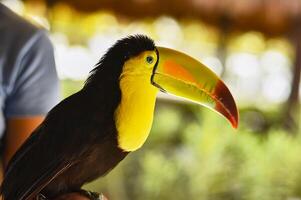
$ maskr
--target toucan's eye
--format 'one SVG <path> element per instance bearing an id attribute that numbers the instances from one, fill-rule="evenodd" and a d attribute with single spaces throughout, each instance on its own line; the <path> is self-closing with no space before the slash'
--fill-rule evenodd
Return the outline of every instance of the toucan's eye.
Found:
<path id="1" fill-rule="evenodd" d="M 147 55 L 146 60 L 149 64 L 152 64 L 154 59 L 152 56 L 148 56 Z"/>

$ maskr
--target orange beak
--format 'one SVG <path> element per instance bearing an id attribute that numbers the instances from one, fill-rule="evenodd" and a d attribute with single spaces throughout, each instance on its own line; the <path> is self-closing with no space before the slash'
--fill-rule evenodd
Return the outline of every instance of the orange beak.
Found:
<path id="1" fill-rule="evenodd" d="M 234 128 L 238 128 L 238 112 L 236 104 L 232 95 L 226 85 L 218 78 L 219 77 L 203 64 L 189 56 L 180 52 L 170 49 L 161 47 L 157 47 L 158 61 L 153 71 L 151 83 L 155 86 L 161 89 L 161 91 L 184 98 L 190 101 L 200 104 L 213 110 L 225 117 L 231 123 Z"/>

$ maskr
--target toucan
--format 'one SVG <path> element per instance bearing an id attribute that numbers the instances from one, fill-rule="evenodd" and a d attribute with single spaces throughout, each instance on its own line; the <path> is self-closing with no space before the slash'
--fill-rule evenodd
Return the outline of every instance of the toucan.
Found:
<path id="1" fill-rule="evenodd" d="M 149 135 L 151 129 L 157 93 L 162 92 L 180 97 L 210 108 L 223 116 L 236 128 L 238 124 L 238 111 L 234 99 L 226 85 L 209 69 L 199 61 L 183 53 L 167 48 L 155 46 L 154 41 L 145 35 L 132 35 L 119 40 L 107 51 L 90 73 L 82 89 L 76 93 L 63 100 L 50 111 L 43 122 L 35 129 L 31 135 L 17 151 L 6 168 L 4 180 L 1 187 L 1 192 L 4 200 L 53 199 L 60 195 L 75 191 L 81 191 L 83 185 L 105 175 L 130 153 L 140 148 L 144 143 Z M 100 199 L 96 193 L 84 192 L 91 199 Z"/>

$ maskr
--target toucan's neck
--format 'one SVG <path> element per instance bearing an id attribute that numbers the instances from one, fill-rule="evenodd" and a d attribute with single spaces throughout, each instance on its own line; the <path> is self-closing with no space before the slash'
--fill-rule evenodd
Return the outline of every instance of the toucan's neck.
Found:
<path id="1" fill-rule="evenodd" d="M 150 84 L 149 76 L 141 76 L 137 77 L 133 76 L 126 76 L 128 77 L 123 77 L 120 81 L 121 97 L 121 101 L 115 113 L 116 126 L 118 133 L 118 141 L 119 147 L 125 151 L 132 151 L 136 150 L 142 146 L 147 138 L 149 134 L 152 125 L 156 96 L 158 91 L 155 87 Z"/>

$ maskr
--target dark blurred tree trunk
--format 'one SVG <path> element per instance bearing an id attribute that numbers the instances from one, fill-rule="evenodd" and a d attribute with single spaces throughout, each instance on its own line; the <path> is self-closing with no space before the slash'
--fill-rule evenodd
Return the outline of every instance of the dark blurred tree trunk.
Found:
<path id="1" fill-rule="evenodd" d="M 230 22 L 231 24 L 229 17 L 226 15 L 224 15 L 220 18 L 219 23 L 220 31 L 218 43 L 217 52 L 217 56 L 221 62 L 222 66 L 222 70 L 220 76 L 223 77 L 224 77 L 226 70 L 226 66 L 227 48 L 227 38 L 229 33 L 230 27 Z"/>
<path id="2" fill-rule="evenodd" d="M 299 88 L 300 84 L 301 64 L 301 18 L 297 20 L 296 21 L 294 28 L 295 26 L 295 28 L 292 34 L 292 40 L 293 44 L 295 47 L 295 62 L 292 71 L 293 76 L 291 90 L 287 103 L 285 107 L 284 120 L 283 119 L 284 124 L 284 127 L 290 131 L 292 133 L 296 133 L 299 127 L 298 123 L 299 119 L 300 106 L 299 103 Z"/>

